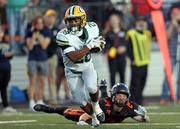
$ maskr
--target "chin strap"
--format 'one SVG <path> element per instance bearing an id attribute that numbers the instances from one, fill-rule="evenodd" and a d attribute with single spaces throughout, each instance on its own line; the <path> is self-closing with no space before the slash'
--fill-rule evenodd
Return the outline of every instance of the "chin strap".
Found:
<path id="1" fill-rule="evenodd" d="M 119 107 L 123 107 L 124 105 L 125 104 L 114 103 Z"/>

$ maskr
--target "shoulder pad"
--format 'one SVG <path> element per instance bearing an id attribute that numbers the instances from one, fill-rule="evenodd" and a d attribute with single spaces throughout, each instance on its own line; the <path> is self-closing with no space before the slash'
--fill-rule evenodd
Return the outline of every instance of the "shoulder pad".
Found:
<path id="1" fill-rule="evenodd" d="M 87 25 L 90 27 L 98 27 L 96 23 L 94 22 L 87 22 Z"/>
<path id="2" fill-rule="evenodd" d="M 62 28 L 64 29 L 60 30 L 60 34 L 61 33 L 65 35 L 69 34 L 70 33 L 68 29 L 66 28 Z"/>
<path id="3" fill-rule="evenodd" d="M 61 31 L 57 34 L 56 39 L 56 43 L 61 46 L 68 45 L 69 45 L 69 42 L 66 36 L 67 35 L 64 35 Z"/>
<path id="4" fill-rule="evenodd" d="M 87 22 L 86 27 L 87 25 L 88 30 L 90 28 L 92 28 L 92 30 L 94 33 L 95 35 L 96 33 L 98 37 L 99 35 L 99 29 L 96 23 L 94 22 Z"/>

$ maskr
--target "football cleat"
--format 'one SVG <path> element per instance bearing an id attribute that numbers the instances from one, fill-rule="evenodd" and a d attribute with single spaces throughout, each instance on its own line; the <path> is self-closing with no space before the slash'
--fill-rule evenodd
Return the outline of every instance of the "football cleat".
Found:
<path id="1" fill-rule="evenodd" d="M 91 119 L 93 120 L 92 121 L 91 128 L 95 128 L 99 127 L 100 122 L 99 121 L 96 117 Z"/>
<path id="2" fill-rule="evenodd" d="M 99 126 L 99 124 L 95 124 L 97 125 L 91 125 L 91 128 L 98 128 Z"/>
<path id="3" fill-rule="evenodd" d="M 54 108 L 50 106 L 41 104 L 37 104 L 34 106 L 34 110 L 37 111 L 42 111 L 48 113 L 53 113 L 54 112 Z"/>

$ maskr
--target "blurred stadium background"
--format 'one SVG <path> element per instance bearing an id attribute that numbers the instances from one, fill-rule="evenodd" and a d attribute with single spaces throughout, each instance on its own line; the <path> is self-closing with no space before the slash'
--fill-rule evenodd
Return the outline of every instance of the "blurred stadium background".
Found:
<path id="1" fill-rule="evenodd" d="M 95 21 L 99 26 L 101 31 L 103 30 L 104 24 L 105 23 L 104 18 L 106 12 L 103 11 L 103 7 L 105 6 L 107 0 L 39 0 L 41 3 L 39 7 L 39 11 L 44 11 L 50 8 L 52 8 L 56 10 L 58 14 L 57 17 L 57 25 L 60 25 L 61 20 L 63 19 L 64 11 L 71 5 L 77 4 L 82 6 L 86 11 L 87 13 L 88 21 Z M 162 56 L 161 56 L 158 44 L 155 35 L 153 38 L 151 54 L 151 62 L 149 68 L 149 72 L 146 86 L 143 95 L 144 93 L 145 99 L 146 99 L 153 102 L 159 102 L 159 100 L 161 93 L 163 80 L 164 76 L 164 72 Z M 23 90 L 27 89 L 28 85 L 28 77 L 26 74 L 26 69 L 27 55 L 25 54 L 23 55 L 17 55 L 13 58 L 11 62 L 12 68 L 12 75 L 11 80 L 9 84 L 8 90 L 8 94 L 10 97 L 10 90 L 12 86 L 17 86 L 21 89 Z M 102 54 L 100 52 L 99 54 L 93 55 L 93 57 L 94 63 L 99 75 L 99 80 L 102 79 L 106 79 L 108 83 L 108 87 L 110 84 L 109 75 L 107 63 Z M 169 10 L 173 3 L 178 2 L 180 1 L 178 0 L 163 0 L 162 10 L 164 15 L 165 20 L 168 20 L 168 16 Z M 125 2 L 128 7 L 132 6 L 130 2 L 132 2 L 129 0 L 110 0 L 112 3 L 113 7 L 119 10 L 123 8 Z M 127 63 L 126 72 L 126 84 L 129 85 L 130 79 L 130 70 L 129 63 Z M 45 99 L 48 99 L 48 87 L 46 82 L 45 95 Z M 173 77 L 175 87 L 176 85 L 176 72 L 174 72 Z M 60 90 L 59 95 L 60 97 L 64 97 L 64 93 L 63 90 Z M 135 12 L 133 13 L 136 13 L 136 8 L 137 10 L 140 5 L 136 5 Z M 27 3 L 32 1 L 34 0 L 27 0 Z M 149 100 L 148 98 L 153 98 Z M 144 4 L 143 2 L 140 4 Z"/>

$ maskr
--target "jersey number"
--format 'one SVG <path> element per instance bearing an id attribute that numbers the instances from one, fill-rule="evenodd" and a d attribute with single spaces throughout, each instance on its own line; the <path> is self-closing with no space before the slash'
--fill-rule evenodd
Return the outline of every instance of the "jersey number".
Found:
<path id="1" fill-rule="evenodd" d="M 88 22 L 89 27 L 93 27 L 97 25 L 93 22 Z"/>
<path id="2" fill-rule="evenodd" d="M 68 30 L 64 30 L 63 33 L 65 35 L 69 34 L 69 31 Z"/>
<path id="3" fill-rule="evenodd" d="M 75 64 L 80 63 L 89 62 L 91 58 L 91 54 L 89 53 L 85 55 L 84 58 L 81 59 L 76 62 L 75 63 Z"/>

